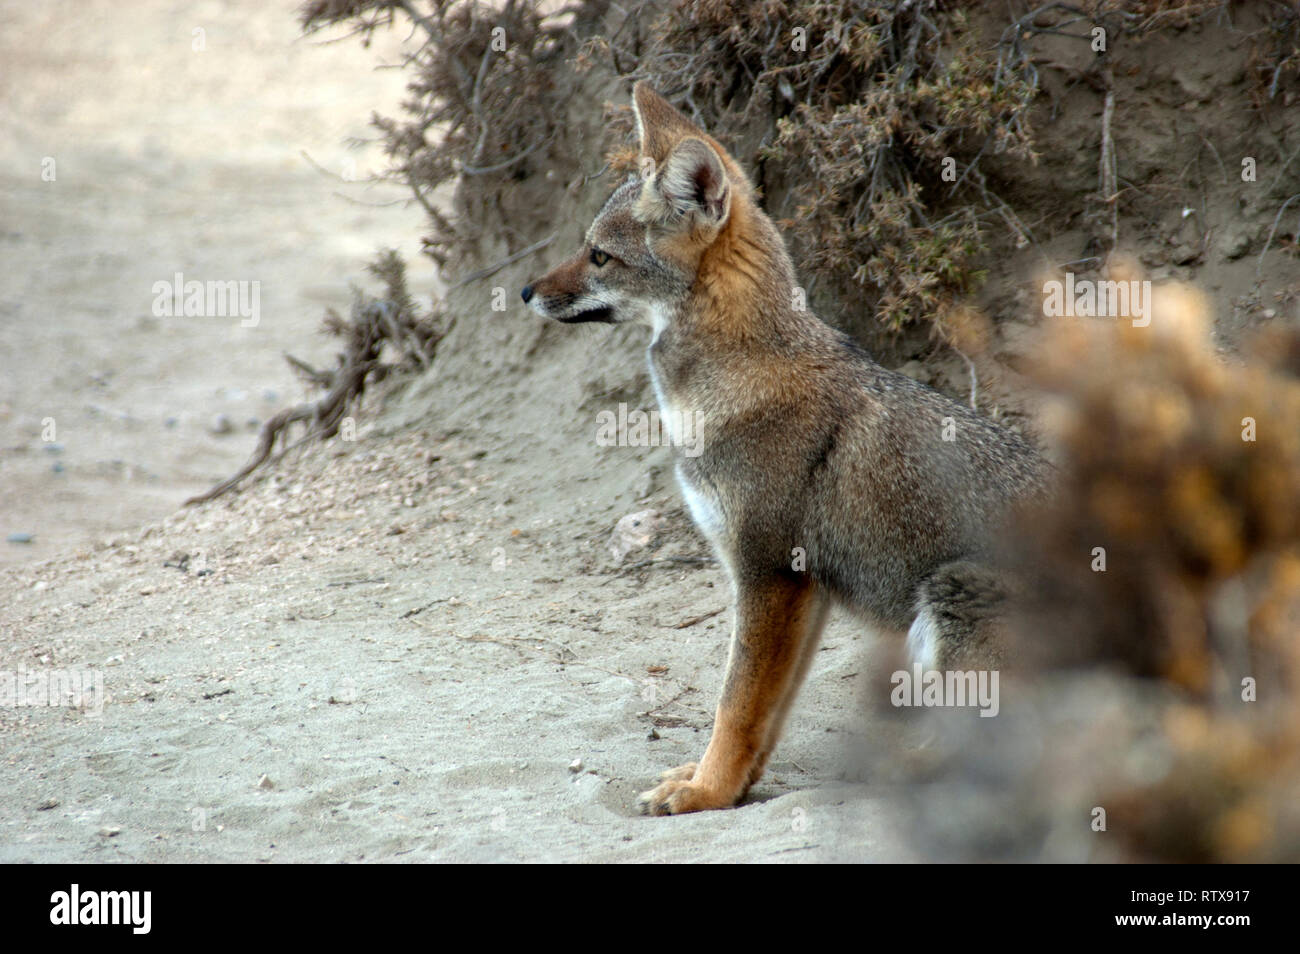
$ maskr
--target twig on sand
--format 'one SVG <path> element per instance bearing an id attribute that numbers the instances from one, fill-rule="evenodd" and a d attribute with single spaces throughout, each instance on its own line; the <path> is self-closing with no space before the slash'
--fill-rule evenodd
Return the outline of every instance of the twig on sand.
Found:
<path id="1" fill-rule="evenodd" d="M 487 642 L 514 649 L 522 653 L 527 651 L 563 666 L 577 666 L 602 672 L 637 684 L 638 680 L 629 674 L 577 659 L 572 649 L 560 643 L 540 636 L 516 637 L 505 636 L 500 637 L 483 634 L 464 635 L 451 631 L 440 629 L 414 616 L 404 616 L 403 618 L 427 630 L 433 631 L 467 642 Z M 549 653 L 537 644 L 546 644 L 555 648 Z"/>
<path id="2" fill-rule="evenodd" d="M 1106 70 L 1104 76 L 1106 92 L 1103 108 L 1101 142 L 1099 166 L 1099 186 L 1102 200 L 1109 207 L 1111 232 L 1109 249 L 1113 250 L 1117 244 L 1118 236 L 1118 193 L 1115 149 L 1111 130 L 1111 126 L 1114 109 L 1114 90 L 1110 71 Z"/>
<path id="3" fill-rule="evenodd" d="M 679 629 L 685 629 L 704 621 L 715 617 L 724 612 L 725 607 L 721 607 L 712 611 L 690 618 L 678 623 L 669 625 L 668 628 Z"/>
<path id="4" fill-rule="evenodd" d="M 974 410 L 978 409 L 977 401 L 978 383 L 978 379 L 975 365 L 972 359 L 961 350 L 952 345 L 953 351 L 957 353 L 965 362 L 968 368 L 970 383 L 970 392 L 969 401 L 970 407 Z"/>
<path id="5" fill-rule="evenodd" d="M 564 659 L 564 654 L 572 655 L 572 651 L 567 647 L 539 637 L 496 637 L 483 634 L 465 635 L 436 627 L 412 615 L 401 617 L 422 628 L 468 642 L 489 642 L 522 652 L 528 650 L 543 655 L 550 655 L 543 652 L 534 643 L 549 642 L 559 650 L 552 657 L 558 662 L 567 663 L 571 660 Z"/>
<path id="6" fill-rule="evenodd" d="M 707 725 L 713 713 L 705 709 L 681 701 L 682 697 L 688 694 L 698 692 L 697 688 L 686 682 L 677 693 L 665 701 L 646 710 L 638 715 L 649 718 L 656 727 L 672 726 L 676 724 L 687 725 L 697 728 L 694 724 L 683 718 L 662 715 L 663 711 L 670 706 L 676 705 L 683 709 L 696 713 L 704 717 Z"/>
<path id="7" fill-rule="evenodd" d="M 495 263 L 471 272 L 448 287 L 447 292 L 452 291 L 472 282 L 491 276 L 501 269 L 547 246 L 557 238 L 557 232 Z"/>
<path id="8" fill-rule="evenodd" d="M 1269 249 L 1276 233 L 1277 228 L 1282 216 L 1286 209 L 1295 199 L 1300 198 L 1300 193 L 1297 193 L 1286 200 L 1276 215 L 1265 244 L 1257 263 L 1256 276 L 1258 278 L 1262 268 L 1265 256 Z M 1297 233 L 1300 234 L 1300 226 L 1297 226 Z"/>
<path id="9" fill-rule="evenodd" d="M 671 556 L 667 557 L 644 560 L 621 568 L 617 575 L 621 576 L 636 570 L 654 566 L 683 564 L 688 565 L 705 565 L 716 564 L 717 560 L 713 557 L 703 556 Z"/>

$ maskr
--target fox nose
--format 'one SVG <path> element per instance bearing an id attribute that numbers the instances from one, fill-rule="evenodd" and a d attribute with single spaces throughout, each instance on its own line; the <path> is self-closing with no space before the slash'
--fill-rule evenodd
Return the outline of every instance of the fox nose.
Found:
<path id="1" fill-rule="evenodd" d="M 521 296 L 524 303 L 528 303 L 533 296 L 533 287 L 529 285 L 523 288 L 521 292 Z"/>

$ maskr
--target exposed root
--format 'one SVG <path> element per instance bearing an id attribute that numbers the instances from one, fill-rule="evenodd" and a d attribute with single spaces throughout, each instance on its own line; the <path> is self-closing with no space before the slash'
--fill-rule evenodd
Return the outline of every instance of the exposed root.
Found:
<path id="1" fill-rule="evenodd" d="M 427 368 L 439 343 L 451 328 L 449 324 L 435 321 L 432 315 L 418 315 L 405 286 L 404 266 L 394 252 L 384 252 L 369 269 L 387 284 L 387 296 L 382 299 L 363 299 L 358 293 L 348 320 L 330 310 L 323 324 L 327 332 L 345 340 L 345 351 L 338 356 L 339 367 L 333 370 L 319 370 L 291 355 L 285 355 L 286 361 L 310 383 L 327 389 L 320 399 L 284 409 L 263 424 L 256 449 L 244 467 L 209 490 L 185 501 L 186 507 L 211 500 L 234 489 L 269 460 L 279 460 L 288 451 L 310 441 L 326 440 L 336 435 L 349 410 L 360 401 L 369 382 L 380 380 L 396 367 Z M 298 423 L 307 424 L 306 434 L 292 444 L 287 443 L 291 426 Z M 383 363 L 381 355 L 387 343 L 402 357 L 396 364 Z M 272 458 L 277 443 L 284 448 Z"/>

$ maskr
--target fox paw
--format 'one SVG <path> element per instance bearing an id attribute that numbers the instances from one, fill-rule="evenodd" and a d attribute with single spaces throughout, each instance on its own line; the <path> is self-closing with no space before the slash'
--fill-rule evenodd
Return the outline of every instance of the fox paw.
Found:
<path id="1" fill-rule="evenodd" d="M 706 788 L 687 777 L 679 778 L 669 778 L 650 790 L 641 794 L 638 800 L 642 811 L 651 815 L 662 815 L 679 814 L 732 807 L 737 799 Z M 684 766 L 672 772 L 683 772 L 688 766 Z"/>
<path id="2" fill-rule="evenodd" d="M 698 762 L 690 762 L 674 768 L 667 770 L 659 774 L 658 779 L 661 782 L 672 781 L 688 781 L 693 778 L 698 766 Z"/>

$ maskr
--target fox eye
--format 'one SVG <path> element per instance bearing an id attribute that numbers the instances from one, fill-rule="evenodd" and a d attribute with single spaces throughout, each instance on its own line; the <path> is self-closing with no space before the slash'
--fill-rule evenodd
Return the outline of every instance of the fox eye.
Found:
<path id="1" fill-rule="evenodd" d="M 604 266 L 608 262 L 610 258 L 609 254 L 598 248 L 593 248 L 590 257 L 591 262 L 598 267 Z"/>

